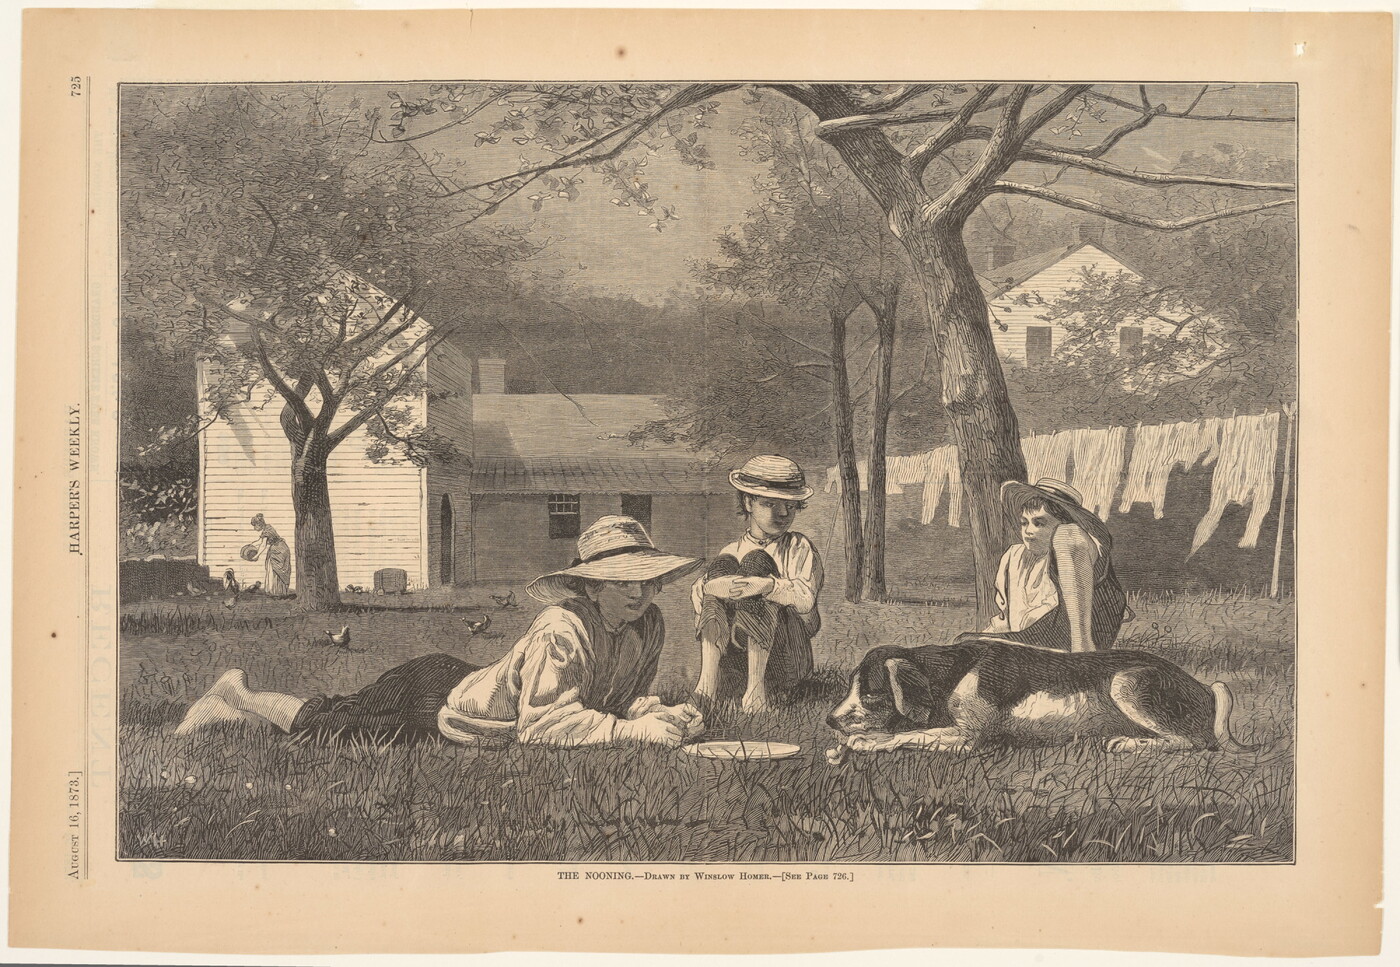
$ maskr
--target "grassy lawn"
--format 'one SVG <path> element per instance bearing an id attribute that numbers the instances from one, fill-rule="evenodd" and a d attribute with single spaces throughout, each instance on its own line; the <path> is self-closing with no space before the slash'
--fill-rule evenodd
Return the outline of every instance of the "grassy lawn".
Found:
<path id="1" fill-rule="evenodd" d="M 177 738 L 172 731 L 187 705 L 229 667 L 245 668 L 252 686 L 303 695 L 352 691 L 408 657 L 443 651 L 482 665 L 505 652 L 537 610 L 519 591 L 520 611 L 499 611 L 487 595 L 499 587 L 474 587 L 388 598 L 346 595 L 360 610 L 341 615 L 293 615 L 288 602 L 244 598 L 232 612 L 215 599 L 147 600 L 125 609 L 121 626 L 120 853 L 127 858 L 354 860 L 1101 862 L 1288 862 L 1293 858 L 1293 602 L 1199 593 L 1131 600 L 1138 617 L 1126 626 L 1119 647 L 1149 650 L 1170 658 L 1206 682 L 1223 679 L 1236 692 L 1235 732 L 1240 741 L 1268 743 L 1259 752 L 1110 756 L 1088 743 L 1048 749 L 996 749 L 960 754 L 911 751 L 850 757 L 842 767 L 828 766 L 823 753 L 835 744 L 823 717 L 844 691 L 845 675 L 869 646 L 944 642 L 973 624 L 971 607 L 961 603 L 831 605 L 818 644 L 819 679 L 789 705 L 758 716 L 724 705 L 711 718 L 710 738 L 777 739 L 802 745 L 799 757 L 773 762 L 725 763 L 654 748 L 567 750 L 514 746 L 492 750 L 433 743 L 381 749 L 362 744 L 314 745 L 271 732 L 229 727 Z M 685 591 L 670 588 L 660 599 L 670 633 L 656 687 L 663 698 L 684 698 L 698 670 Z M 350 653 L 326 645 L 325 629 L 349 623 L 354 641 Z M 471 638 L 464 619 L 492 615 L 490 631 Z"/>

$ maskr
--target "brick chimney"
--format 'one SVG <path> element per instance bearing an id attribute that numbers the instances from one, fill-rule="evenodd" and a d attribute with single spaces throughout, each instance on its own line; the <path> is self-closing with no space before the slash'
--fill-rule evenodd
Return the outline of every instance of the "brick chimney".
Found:
<path id="1" fill-rule="evenodd" d="M 501 395 L 505 393 L 505 361 L 501 359 L 480 358 L 478 362 L 478 392 L 483 395 Z"/>
<path id="2" fill-rule="evenodd" d="M 1082 244 L 1086 243 L 1101 246 L 1103 243 L 1104 229 L 1101 223 L 1082 223 L 1077 226 L 1077 241 Z"/>
<path id="3" fill-rule="evenodd" d="M 1013 243 L 1001 241 L 991 244 L 988 248 L 986 266 L 988 272 L 1016 260 L 1016 249 Z"/>

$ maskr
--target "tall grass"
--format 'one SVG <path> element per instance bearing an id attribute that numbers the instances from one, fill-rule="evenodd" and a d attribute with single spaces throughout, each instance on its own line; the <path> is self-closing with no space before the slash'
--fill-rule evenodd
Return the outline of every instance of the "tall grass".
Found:
<path id="1" fill-rule="evenodd" d="M 1287 862 L 1293 858 L 1293 668 L 1290 607 L 1243 598 L 1210 603 L 1198 597 L 1134 602 L 1140 617 L 1126 628 L 1122 646 L 1151 650 L 1178 662 L 1204 681 L 1226 680 L 1236 692 L 1235 731 L 1242 741 L 1265 743 L 1259 752 L 1110 756 L 1093 742 L 1053 748 L 994 748 L 959 754 L 920 752 L 852 756 L 837 768 L 823 758 L 834 739 L 822 723 L 856 657 L 873 644 L 934 641 L 967 616 L 920 604 L 836 608 L 821 638 L 824 663 L 814 684 L 791 704 L 754 716 L 722 703 L 709 716 L 711 738 L 768 738 L 800 744 L 802 753 L 785 761 L 732 763 L 652 747 L 570 750 L 515 746 L 478 750 L 435 741 L 404 747 L 351 741 L 326 746 L 237 725 L 177 738 L 171 725 L 221 669 L 246 667 L 255 684 L 301 694 L 348 689 L 429 646 L 484 661 L 503 651 L 532 616 L 497 613 L 500 638 L 465 638 L 453 613 L 363 614 L 352 625 L 364 651 L 341 653 L 321 641 L 326 616 L 265 615 L 212 626 L 183 639 L 175 634 L 196 618 L 145 619 L 161 631 L 123 638 L 119 851 L 127 858 L 286 860 L 697 862 L 714 861 L 893 862 Z M 668 700 L 683 697 L 694 678 L 684 667 L 693 645 L 674 633 L 658 689 Z"/>

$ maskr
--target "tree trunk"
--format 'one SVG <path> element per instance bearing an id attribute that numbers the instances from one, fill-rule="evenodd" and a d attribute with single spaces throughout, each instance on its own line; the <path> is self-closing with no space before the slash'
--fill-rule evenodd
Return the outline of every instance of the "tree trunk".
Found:
<path id="1" fill-rule="evenodd" d="M 1003 551 L 1018 538 L 1000 499 L 1000 486 L 1005 480 L 1025 480 L 1026 471 L 1017 424 L 991 334 L 986 303 L 970 263 L 959 221 L 909 223 L 901 236 L 914 258 L 942 368 L 942 397 L 958 451 L 962 486 L 971 524 L 979 627 L 987 624 L 995 609 L 994 571 Z"/>
<path id="2" fill-rule="evenodd" d="M 884 600 L 887 594 L 885 566 L 886 522 L 887 436 L 892 397 L 891 392 L 895 339 L 896 292 L 885 297 L 879 306 L 872 305 L 876 320 L 878 342 L 872 408 L 872 422 L 864 538 L 865 550 L 865 593 L 871 600 Z"/>
<path id="3" fill-rule="evenodd" d="M 1000 505 L 1000 482 L 1026 478 L 1017 425 L 990 332 L 986 302 L 975 278 L 962 237 L 963 221 L 972 208 L 929 210 L 931 203 L 919 176 L 912 172 L 904 157 L 877 131 L 861 129 L 831 139 L 852 171 L 887 213 L 891 230 L 909 253 L 925 301 L 942 367 L 942 396 L 958 449 L 964 495 L 972 525 L 978 620 L 984 627 L 994 611 L 994 571 L 1000 556 L 1016 535 Z M 851 105 L 837 92 L 819 87 L 793 95 L 824 119 L 852 114 Z"/>
<path id="4" fill-rule="evenodd" d="M 845 355 L 846 327 L 849 311 L 834 307 L 830 312 L 831 331 L 832 393 L 833 427 L 841 487 L 840 501 L 845 545 L 845 600 L 855 603 L 861 601 L 863 582 L 862 577 L 864 544 L 861 527 L 861 499 L 853 429 L 854 417 Z"/>
<path id="5" fill-rule="evenodd" d="M 329 610 L 341 605 L 335 543 L 329 495 L 327 470 L 328 448 L 314 445 L 300 450 L 293 445 L 292 493 L 295 515 L 295 545 L 297 610 Z"/>

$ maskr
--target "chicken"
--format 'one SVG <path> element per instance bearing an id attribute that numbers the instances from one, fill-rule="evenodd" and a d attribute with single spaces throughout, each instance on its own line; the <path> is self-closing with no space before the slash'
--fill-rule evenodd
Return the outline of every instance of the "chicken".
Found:
<path id="1" fill-rule="evenodd" d="M 208 593 L 206 589 L 198 586 L 192 581 L 187 581 L 186 590 L 189 595 L 194 596 L 202 596 Z"/>
<path id="2" fill-rule="evenodd" d="M 517 609 L 514 591 L 510 591 L 503 595 L 491 594 L 490 596 L 501 609 Z"/>
<path id="3" fill-rule="evenodd" d="M 349 626 L 343 626 L 341 630 L 337 633 L 327 630 L 325 633 L 331 645 L 349 650 L 351 638 Z"/>
<path id="4" fill-rule="evenodd" d="M 239 595 L 236 590 L 235 593 L 229 596 L 223 600 L 223 607 L 229 610 L 233 610 L 238 602 Z"/>
<path id="5" fill-rule="evenodd" d="M 249 593 L 252 593 L 260 591 L 262 587 L 262 581 L 255 581 L 245 590 Z"/>
<path id="6" fill-rule="evenodd" d="M 223 589 L 229 592 L 238 593 L 240 589 L 240 584 L 236 578 L 234 570 L 230 568 L 225 570 L 223 577 Z"/>
<path id="7" fill-rule="evenodd" d="M 487 630 L 491 624 L 491 619 L 489 615 L 483 615 L 479 620 L 467 619 L 463 620 L 470 634 L 474 636 Z"/>

